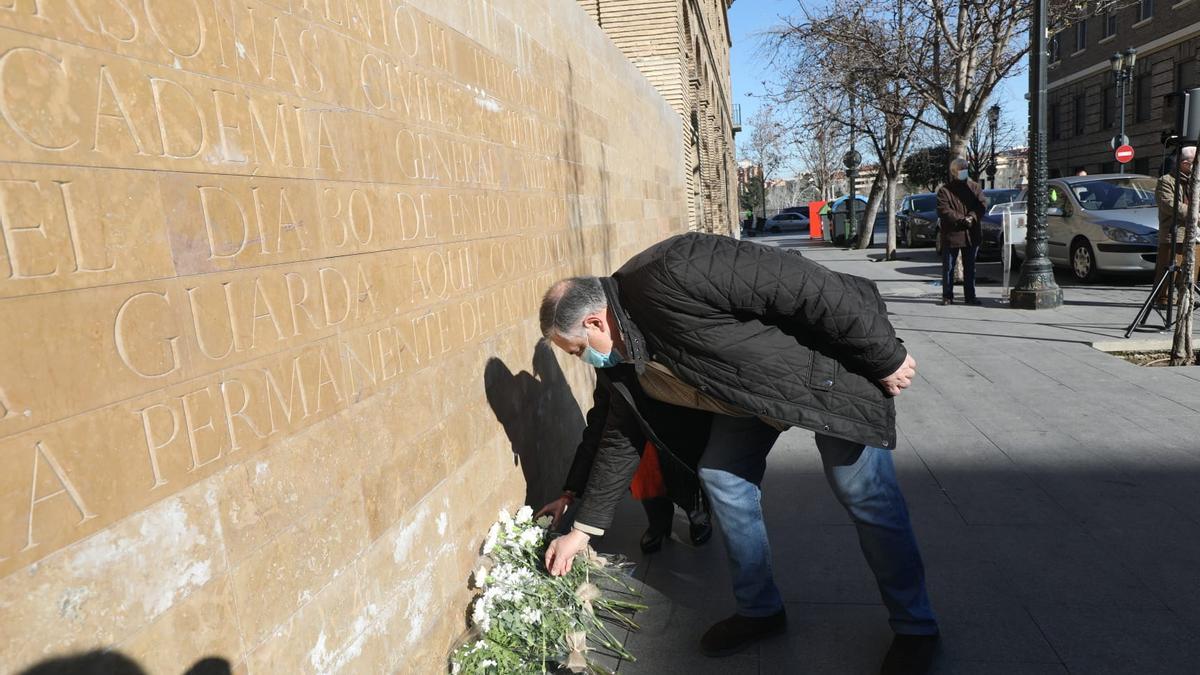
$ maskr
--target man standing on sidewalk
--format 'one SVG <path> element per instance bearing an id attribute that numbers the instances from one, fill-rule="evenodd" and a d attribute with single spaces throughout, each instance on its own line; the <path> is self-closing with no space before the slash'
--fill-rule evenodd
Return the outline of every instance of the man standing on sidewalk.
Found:
<path id="1" fill-rule="evenodd" d="M 773 578 L 770 549 L 762 513 L 760 488 L 768 454 L 781 430 L 795 425 L 815 431 L 828 483 L 856 526 L 862 549 L 873 571 L 896 636 L 884 661 L 884 673 L 924 673 L 931 662 L 939 630 L 925 589 L 923 565 L 890 454 L 896 443 L 894 397 L 910 385 L 916 365 L 895 335 L 875 285 L 869 280 L 828 270 L 794 252 L 713 235 L 678 235 L 641 252 L 608 278 L 578 277 L 559 281 L 546 292 L 540 311 L 541 332 L 557 347 L 597 367 L 623 371 L 612 376 L 633 377 L 650 399 L 714 413 L 707 441 L 697 463 L 663 448 L 662 461 L 697 469 L 726 543 L 738 613 L 712 626 L 701 639 L 701 650 L 712 657 L 728 655 L 786 629 L 785 605 Z M 551 574 L 564 574 L 577 552 L 610 525 L 615 507 L 638 465 L 640 447 L 632 439 L 655 436 L 655 429 L 669 422 L 642 409 L 633 397 L 624 397 L 603 421 L 600 442 L 571 532 L 553 541 L 545 557 Z"/>
<path id="2" fill-rule="evenodd" d="M 950 180 L 937 190 L 937 210 L 939 221 L 939 241 L 941 248 L 942 276 L 942 305 L 953 304 L 954 272 L 957 260 L 961 252 L 963 266 L 963 290 L 965 303 L 971 305 L 982 304 L 976 297 L 975 280 L 975 263 L 982 236 L 981 221 L 986 212 L 985 198 L 978 184 L 969 180 L 968 165 L 966 159 L 956 158 L 950 162 Z"/>
<path id="3" fill-rule="evenodd" d="M 1183 255 L 1185 250 L 1185 226 L 1188 207 L 1189 183 L 1196 154 L 1196 146 L 1187 146 L 1180 149 L 1179 162 L 1174 171 L 1167 171 L 1159 178 L 1156 188 L 1156 198 L 1158 213 L 1158 245 L 1155 274 L 1155 282 L 1162 278 L 1172 258 L 1172 227 L 1176 226 L 1174 260 L 1176 265 L 1182 266 Z M 1159 304 L 1166 304 L 1168 295 L 1167 288 L 1164 286 L 1156 300 Z M 1197 252 L 1200 255 L 1200 242 L 1196 242 Z"/>

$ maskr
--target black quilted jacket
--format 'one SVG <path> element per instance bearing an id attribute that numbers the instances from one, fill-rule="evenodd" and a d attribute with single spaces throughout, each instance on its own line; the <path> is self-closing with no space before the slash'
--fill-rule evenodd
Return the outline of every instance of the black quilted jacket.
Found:
<path id="1" fill-rule="evenodd" d="M 621 315 L 617 319 L 636 325 L 635 339 L 625 341 L 635 367 L 649 357 L 667 365 L 680 378 L 712 396 L 764 417 L 876 447 L 895 448 L 895 410 L 893 402 L 877 383 L 898 369 L 907 355 L 888 319 L 885 306 L 872 281 L 827 269 L 790 251 L 715 235 L 693 233 L 672 237 L 638 254 L 614 273 Z M 636 469 L 638 448 L 616 429 L 608 428 L 602 433 L 577 520 L 595 527 L 607 528 L 616 504 Z M 695 467 L 694 457 L 681 462 Z"/>

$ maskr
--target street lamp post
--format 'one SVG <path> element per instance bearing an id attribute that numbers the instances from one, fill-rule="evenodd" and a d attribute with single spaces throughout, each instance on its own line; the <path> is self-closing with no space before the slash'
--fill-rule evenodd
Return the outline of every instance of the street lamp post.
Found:
<path id="1" fill-rule="evenodd" d="M 1126 116 L 1126 98 L 1129 86 L 1132 81 L 1136 59 L 1137 49 L 1130 46 L 1124 53 L 1116 52 L 1110 58 L 1110 64 L 1116 83 L 1120 89 L 1119 137 L 1113 141 L 1114 150 L 1121 145 L 1127 144 L 1128 140 L 1125 134 Z M 1119 173 L 1125 173 L 1125 164 L 1120 162 Z"/>
<path id="2" fill-rule="evenodd" d="M 843 157 L 843 165 L 846 170 L 848 187 L 847 206 L 847 226 L 848 236 L 852 237 L 857 236 L 855 221 L 856 182 L 857 170 L 861 163 L 861 156 L 853 146 Z"/>
<path id="3" fill-rule="evenodd" d="M 1010 294 L 1010 307 L 1026 309 L 1044 309 L 1060 307 L 1062 303 L 1062 290 L 1055 282 L 1052 266 L 1048 258 L 1048 238 L 1046 225 L 1047 189 L 1046 89 L 1047 69 L 1047 0 L 1034 0 L 1034 10 L 1030 28 L 1029 111 L 1029 135 L 1030 145 L 1027 201 L 1026 254 L 1017 283 Z"/>
<path id="4" fill-rule="evenodd" d="M 990 153 L 990 160 L 987 170 L 991 189 L 996 189 L 995 178 L 997 171 L 996 139 L 1000 112 L 1000 108 L 999 104 L 995 104 L 988 109 L 988 120 L 991 144 Z"/>

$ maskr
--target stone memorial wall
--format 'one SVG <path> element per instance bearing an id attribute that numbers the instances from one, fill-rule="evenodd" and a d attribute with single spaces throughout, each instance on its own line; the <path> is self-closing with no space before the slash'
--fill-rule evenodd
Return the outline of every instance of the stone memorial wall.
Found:
<path id="1" fill-rule="evenodd" d="M 557 490 L 581 423 L 589 373 L 537 345 L 537 300 L 560 275 L 606 272 L 640 249 L 685 227 L 679 118 L 572 0 L 0 0 L 0 672 L 14 672 L 49 656 L 96 647 L 115 647 L 151 673 L 179 673 L 204 656 L 218 656 L 242 673 L 436 673 L 464 623 L 468 573 L 496 509 Z"/>

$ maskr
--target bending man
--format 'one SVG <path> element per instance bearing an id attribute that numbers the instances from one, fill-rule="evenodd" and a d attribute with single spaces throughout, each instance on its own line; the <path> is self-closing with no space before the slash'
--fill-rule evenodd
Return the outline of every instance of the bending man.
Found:
<path id="1" fill-rule="evenodd" d="M 572 531 L 554 541 L 547 552 L 547 568 L 554 574 L 564 574 L 576 553 L 609 526 L 617 503 L 639 463 L 639 438 L 672 423 L 670 410 L 685 408 L 713 413 L 711 427 L 699 458 L 676 455 L 670 444 L 658 444 L 663 463 L 697 471 L 725 540 L 738 612 L 711 627 L 701 639 L 701 650 L 712 657 L 731 654 L 786 628 L 784 602 L 774 580 L 759 493 L 768 453 L 782 430 L 794 425 L 815 431 L 827 479 L 856 526 L 862 549 L 875 576 L 896 637 L 884 661 L 884 673 L 924 672 L 931 660 L 938 630 L 925 588 L 924 569 L 889 452 L 896 444 L 894 397 L 910 385 L 916 364 L 897 339 L 872 281 L 831 271 L 789 251 L 714 235 L 690 234 L 674 237 L 641 252 L 608 278 L 578 277 L 559 281 L 545 294 L 540 313 L 542 333 L 559 348 L 605 371 L 605 378 L 635 381 L 648 398 L 673 406 L 652 411 L 624 394 L 619 411 L 610 405 L 606 420 L 589 418 L 589 431 L 597 424 L 600 439 Z"/>

